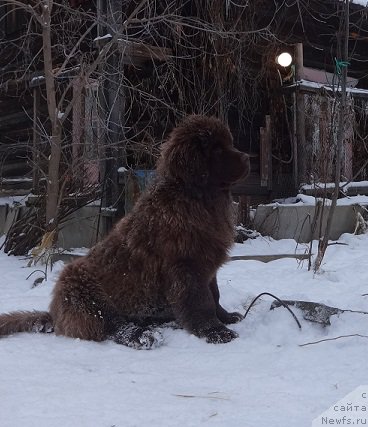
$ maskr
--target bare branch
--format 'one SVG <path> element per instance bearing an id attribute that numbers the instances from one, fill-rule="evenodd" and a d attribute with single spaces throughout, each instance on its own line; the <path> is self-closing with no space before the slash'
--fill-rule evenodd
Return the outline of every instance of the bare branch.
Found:
<path id="1" fill-rule="evenodd" d="M 310 345 L 314 345 L 323 342 L 332 341 L 340 339 L 353 337 L 368 338 L 368 335 L 354 334 L 350 334 L 348 335 L 343 335 L 331 338 L 322 339 L 317 341 L 304 343 L 305 344 L 300 344 L 299 347 L 309 346 Z"/>

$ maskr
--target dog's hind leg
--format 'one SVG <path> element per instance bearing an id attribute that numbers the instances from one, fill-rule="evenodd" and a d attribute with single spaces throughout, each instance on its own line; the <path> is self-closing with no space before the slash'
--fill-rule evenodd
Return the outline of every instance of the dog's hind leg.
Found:
<path id="1" fill-rule="evenodd" d="M 106 311 L 103 311 L 97 306 L 95 311 L 90 311 L 82 304 L 75 305 L 66 301 L 58 301 L 58 299 L 54 299 L 50 307 L 50 312 L 53 313 L 54 319 L 54 330 L 56 335 L 62 335 L 74 338 L 78 338 L 86 340 L 101 341 L 107 338 L 108 324 L 108 320 L 103 316 L 106 316 Z"/>
<path id="2" fill-rule="evenodd" d="M 133 323 L 127 323 L 123 321 L 123 322 L 117 324 L 115 329 L 112 334 L 107 337 L 120 345 L 121 344 L 135 349 L 146 349 L 146 350 L 158 347 L 163 343 L 163 337 L 159 331 L 149 327 L 143 327 L 136 325 Z"/>
<path id="3" fill-rule="evenodd" d="M 138 349 L 149 349 L 160 345 L 163 340 L 161 335 L 158 331 L 145 327 L 138 326 L 128 321 L 115 307 L 112 300 L 96 280 L 86 275 L 82 277 L 69 275 L 61 277 L 55 288 L 53 300 L 50 307 L 50 312 L 53 316 L 55 334 L 88 340 L 99 341 L 110 339 L 117 343 Z"/>
<path id="4" fill-rule="evenodd" d="M 86 274 L 84 275 L 71 274 L 67 271 L 60 278 L 54 289 L 54 296 L 50 306 L 50 312 L 53 319 L 54 328 L 56 335 L 61 335 L 88 340 L 100 341 L 105 340 L 112 329 L 114 319 L 119 316 L 111 299 L 97 281 L 97 280 Z"/>

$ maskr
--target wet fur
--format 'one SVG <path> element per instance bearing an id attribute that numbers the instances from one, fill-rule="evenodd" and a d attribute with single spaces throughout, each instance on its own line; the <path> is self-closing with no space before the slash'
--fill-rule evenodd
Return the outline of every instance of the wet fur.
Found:
<path id="1" fill-rule="evenodd" d="M 56 334 L 89 340 L 101 341 L 108 339 L 137 348 L 149 348 L 154 342 L 153 334 L 147 339 L 147 325 L 153 322 L 174 320 L 188 331 L 211 342 L 227 342 L 236 337 L 236 333 L 224 326 L 242 319 L 239 314 L 226 312 L 219 303 L 219 293 L 216 278 L 217 269 L 227 260 L 227 253 L 233 242 L 233 223 L 230 190 L 230 185 L 249 173 L 249 157 L 233 149 L 231 133 L 218 119 L 200 116 L 189 116 L 183 123 L 173 130 L 163 148 L 157 167 L 157 176 L 153 184 L 138 200 L 131 213 L 119 221 L 107 237 L 90 250 L 88 255 L 71 263 L 65 267 L 55 287 L 49 313 L 40 314 L 16 312 L 0 316 L 0 335 L 33 330 L 35 321 L 45 324 L 44 332 L 50 329 L 47 325 L 51 322 Z"/>

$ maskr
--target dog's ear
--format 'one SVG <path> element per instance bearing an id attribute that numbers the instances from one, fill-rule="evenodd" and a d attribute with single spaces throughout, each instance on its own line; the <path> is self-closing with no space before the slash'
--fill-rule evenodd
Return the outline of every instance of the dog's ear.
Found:
<path id="1" fill-rule="evenodd" d="M 171 179 L 178 179 L 186 185 L 198 185 L 202 186 L 207 184 L 208 178 L 208 165 L 202 149 L 197 143 L 183 144 L 168 143 L 168 145 L 163 149 L 162 154 L 157 167 L 158 172 L 164 176 Z M 202 141 L 197 141 L 201 144 L 202 144 Z"/>
<path id="2" fill-rule="evenodd" d="M 204 150 L 207 151 L 211 143 L 212 138 L 212 134 L 211 130 L 207 129 L 202 129 L 204 130 L 200 130 L 193 138 L 194 140 L 193 142 L 198 145 Z"/>

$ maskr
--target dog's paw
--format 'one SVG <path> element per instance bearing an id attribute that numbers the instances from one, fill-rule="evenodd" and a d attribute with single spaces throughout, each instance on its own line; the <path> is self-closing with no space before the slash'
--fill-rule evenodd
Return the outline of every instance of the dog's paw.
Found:
<path id="1" fill-rule="evenodd" d="M 43 322 L 42 319 L 34 322 L 32 326 L 32 332 L 37 333 L 52 333 L 54 332 L 54 328 L 51 322 L 49 321 Z"/>
<path id="2" fill-rule="evenodd" d="M 159 331 L 148 328 L 144 328 L 133 324 L 127 324 L 119 327 L 116 331 L 110 338 L 115 342 L 135 349 L 142 350 L 148 350 L 159 347 L 163 344 L 163 336 Z"/>
<path id="3" fill-rule="evenodd" d="M 162 335 L 160 331 L 149 329 L 145 329 L 142 333 L 133 343 L 132 347 L 136 349 L 141 349 L 148 350 L 159 347 L 162 345 L 164 340 Z"/>
<path id="4" fill-rule="evenodd" d="M 244 319 L 244 317 L 241 313 L 237 312 L 231 312 L 229 313 L 224 310 L 220 313 L 218 313 L 218 317 L 221 322 L 225 324 L 234 324 L 239 322 Z"/>
<path id="5" fill-rule="evenodd" d="M 238 334 L 234 331 L 229 329 L 224 326 L 217 326 L 204 331 L 203 335 L 205 336 L 207 342 L 210 343 L 214 344 L 227 343 L 238 337 Z"/>

